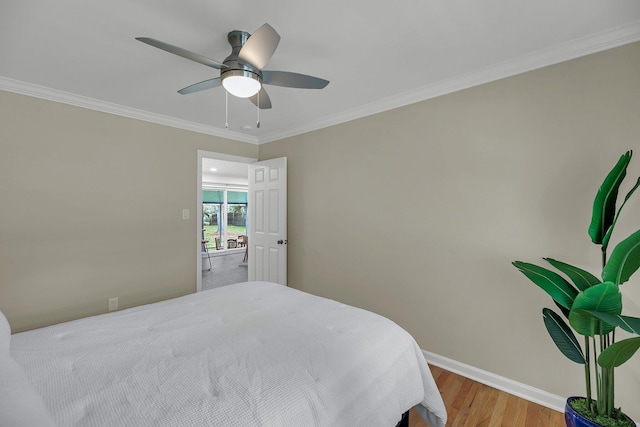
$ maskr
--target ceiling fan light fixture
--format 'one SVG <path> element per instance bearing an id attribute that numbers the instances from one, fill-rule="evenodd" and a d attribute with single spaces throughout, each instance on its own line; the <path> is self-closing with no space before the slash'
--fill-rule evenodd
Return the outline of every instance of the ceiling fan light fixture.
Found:
<path id="1" fill-rule="evenodd" d="M 223 72 L 221 78 L 223 87 L 231 94 L 237 97 L 244 98 L 248 98 L 253 96 L 260 91 L 262 86 L 260 77 L 256 74 L 250 71 L 244 70 L 229 70 L 231 71 Z"/>
<path id="2" fill-rule="evenodd" d="M 185 95 L 221 86 L 225 87 L 225 105 L 230 92 L 235 97 L 248 98 L 259 110 L 272 108 L 271 101 L 269 95 L 262 85 L 264 84 L 301 89 L 322 89 L 328 85 L 330 81 L 308 75 L 293 72 L 283 71 L 263 70 L 275 51 L 280 41 L 280 36 L 273 27 L 266 23 L 251 34 L 245 31 L 237 30 L 230 31 L 227 35 L 227 39 L 231 47 L 232 51 L 222 62 L 216 61 L 200 54 L 148 37 L 136 37 L 136 40 L 170 53 L 215 69 L 220 70 L 220 76 L 192 84 L 179 90 L 178 94 Z M 259 113 L 256 128 L 260 126 Z M 228 121 L 224 124 L 228 128 Z"/>

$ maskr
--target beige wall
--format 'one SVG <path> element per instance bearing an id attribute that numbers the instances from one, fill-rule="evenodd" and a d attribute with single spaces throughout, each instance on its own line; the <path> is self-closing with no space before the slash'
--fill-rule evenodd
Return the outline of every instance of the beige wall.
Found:
<path id="1" fill-rule="evenodd" d="M 591 244 L 587 234 L 593 198 L 605 175 L 625 150 L 635 148 L 627 190 L 640 174 L 640 44 L 636 43 L 325 129 L 260 146 L 260 159 L 288 156 L 288 196 L 289 286 L 385 314 L 411 332 L 424 349 L 562 396 L 584 395 L 581 368 L 561 356 L 548 336 L 541 319 L 541 307 L 553 307 L 549 299 L 509 264 L 516 259 L 540 263 L 542 255 L 581 265 L 599 274 L 599 248 Z M 640 354 L 617 371 L 618 401 L 635 418 L 640 420 Z M 614 239 L 640 228 L 640 194 L 627 206 Z M 640 316 L 640 273 L 624 289 L 626 314 Z"/>
<path id="2" fill-rule="evenodd" d="M 0 308 L 7 316 L 14 332 L 107 311 L 107 298 L 118 296 L 122 308 L 194 292 L 196 287 L 196 173 L 198 149 L 257 158 L 258 146 L 158 125 L 6 92 L 0 92 Z M 182 209 L 190 209 L 190 220 L 182 220 Z"/>

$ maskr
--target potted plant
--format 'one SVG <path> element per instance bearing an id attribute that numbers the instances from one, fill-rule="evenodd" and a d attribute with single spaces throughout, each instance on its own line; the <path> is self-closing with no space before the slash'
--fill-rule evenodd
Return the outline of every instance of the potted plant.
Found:
<path id="1" fill-rule="evenodd" d="M 629 151 L 622 155 L 605 179 L 594 200 L 591 223 L 588 233 L 593 243 L 601 246 L 602 260 L 601 278 L 582 269 L 555 259 L 543 258 L 563 276 L 552 270 L 528 263 L 517 261 L 512 264 L 538 286 L 551 296 L 562 315 L 548 308 L 543 308 L 543 319 L 547 330 L 559 350 L 572 361 L 584 365 L 586 397 L 568 397 L 565 413 L 566 426 L 635 426 L 634 422 L 614 405 L 614 368 L 626 362 L 640 347 L 640 337 L 632 337 L 615 343 L 615 329 L 619 327 L 631 333 L 640 334 L 640 318 L 622 316 L 622 298 L 619 288 L 640 268 L 640 229 L 618 243 L 608 258 L 608 248 L 613 231 L 623 207 L 640 184 L 640 178 L 627 194 L 620 206 L 616 209 L 619 188 L 625 177 L 627 168 L 633 153 Z M 573 331 L 583 337 L 582 346 Z M 596 392 L 592 398 L 592 389 Z"/>

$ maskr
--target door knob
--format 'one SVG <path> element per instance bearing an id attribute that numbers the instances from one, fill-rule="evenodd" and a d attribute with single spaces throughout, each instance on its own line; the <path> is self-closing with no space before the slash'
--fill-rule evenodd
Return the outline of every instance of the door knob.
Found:
<path id="1" fill-rule="evenodd" d="M 277 243 L 278 244 L 282 245 L 283 244 L 287 245 L 285 244 L 287 244 L 287 240 L 278 240 Z"/>

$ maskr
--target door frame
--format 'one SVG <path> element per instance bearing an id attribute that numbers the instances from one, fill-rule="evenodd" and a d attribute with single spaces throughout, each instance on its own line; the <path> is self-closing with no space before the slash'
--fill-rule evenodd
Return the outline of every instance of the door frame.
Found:
<path id="1" fill-rule="evenodd" d="M 258 158 L 245 157 L 203 150 L 197 150 L 197 197 L 195 213 L 196 217 L 196 242 L 195 246 L 196 250 L 196 293 L 202 290 L 202 248 L 201 236 L 203 224 L 202 223 L 202 159 L 207 158 L 249 164 L 257 162 Z M 251 258 L 247 262 L 252 263 Z"/>

